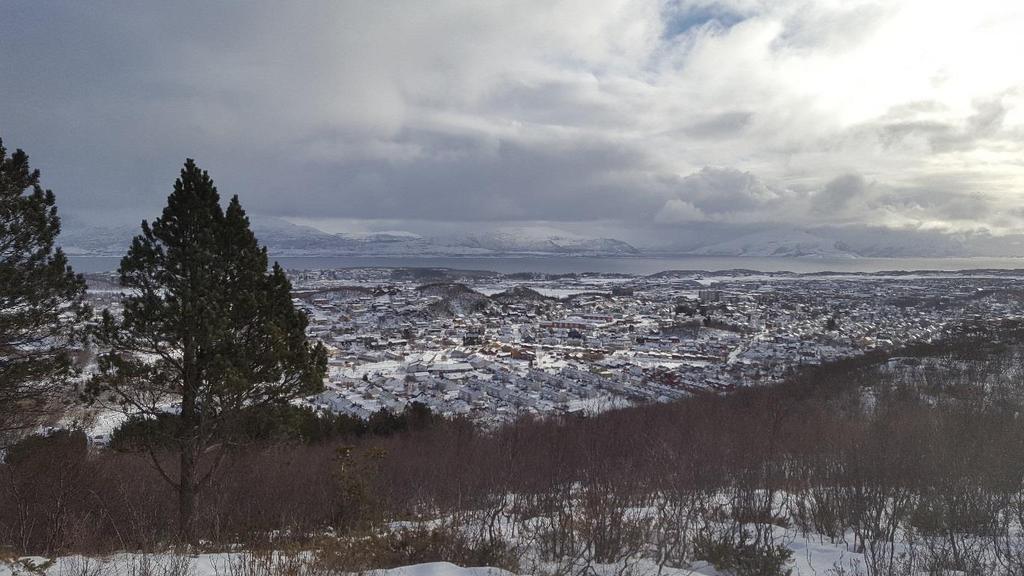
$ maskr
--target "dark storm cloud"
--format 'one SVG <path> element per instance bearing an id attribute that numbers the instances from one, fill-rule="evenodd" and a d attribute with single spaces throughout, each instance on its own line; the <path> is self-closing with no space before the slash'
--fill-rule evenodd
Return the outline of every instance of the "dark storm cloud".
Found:
<path id="1" fill-rule="evenodd" d="M 684 133 L 690 136 L 700 138 L 715 138 L 740 134 L 751 122 L 753 114 L 749 112 L 736 111 L 718 114 L 698 121 L 686 127 Z"/>
<path id="2" fill-rule="evenodd" d="M 500 112 L 502 116 L 522 123 L 563 126 L 602 126 L 612 128 L 620 128 L 628 124 L 628 118 L 624 118 L 616 102 L 603 98 L 600 91 L 600 80 L 591 75 L 584 74 L 565 79 L 548 79 L 528 83 L 518 79 L 511 79 L 501 85 L 492 93 L 487 95 L 483 107 Z"/>
<path id="3" fill-rule="evenodd" d="M 821 191 L 814 195 L 811 201 L 813 210 L 820 214 L 825 214 L 845 211 L 850 204 L 863 197 L 867 190 L 867 184 L 864 178 L 858 174 L 846 174 L 831 180 Z"/>
<path id="4" fill-rule="evenodd" d="M 374 218 L 386 213 L 396 218 L 449 220 L 453 217 L 472 220 L 585 220 L 605 218 L 610 214 L 629 220 L 639 219 L 653 211 L 660 203 L 659 184 L 643 171 L 644 159 L 637 151 L 610 143 L 576 143 L 565 147 L 530 145 L 502 140 L 491 142 L 414 131 L 400 135 L 397 142 L 425 152 L 410 159 L 396 162 L 385 160 L 365 161 L 349 164 L 305 165 L 296 171 L 316 174 L 310 190 L 305 193 L 304 211 L 320 209 L 328 212 L 342 206 L 349 217 Z M 297 216 L 292 198 L 281 196 L 261 202 L 277 213 Z"/>
<path id="5" fill-rule="evenodd" d="M 771 221 L 778 210 L 783 209 L 799 194 L 794 191 L 776 187 L 767 184 L 753 174 L 734 169 L 707 167 L 680 180 L 675 188 L 673 197 L 666 201 L 656 218 L 663 222 L 682 222 L 708 220 L 735 223 L 755 221 Z"/>

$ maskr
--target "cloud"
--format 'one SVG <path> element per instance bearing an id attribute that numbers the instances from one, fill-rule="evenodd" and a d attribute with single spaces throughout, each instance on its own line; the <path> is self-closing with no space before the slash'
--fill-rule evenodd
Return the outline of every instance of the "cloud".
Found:
<path id="1" fill-rule="evenodd" d="M 655 215 L 655 221 L 664 224 L 677 224 L 706 221 L 708 218 L 706 214 L 698 208 L 691 202 L 685 201 L 678 198 L 670 198 Z"/>
<path id="2" fill-rule="evenodd" d="M 1016 136 L 1011 134 L 1001 135 L 1002 130 L 1007 111 L 1001 97 L 976 100 L 973 104 L 973 113 L 961 119 L 949 120 L 937 120 L 930 117 L 937 111 L 942 112 L 943 108 L 905 108 L 889 115 L 896 116 L 896 120 L 883 123 L 879 129 L 881 141 L 888 147 L 897 146 L 914 137 L 922 138 L 933 152 L 941 153 L 973 150 L 979 146 L 982 140 L 1003 138 L 1008 141 Z"/>
<path id="3" fill-rule="evenodd" d="M 310 218 L 446 223 L 547 221 L 678 235 L 678 228 L 701 223 L 730 227 L 821 222 L 905 227 L 985 228 L 1000 232 L 1024 229 L 1024 221 L 1009 209 L 1024 183 L 1024 73 L 1006 55 L 1024 52 L 1024 5 L 984 0 L 965 5 L 904 0 L 889 2 L 598 0 L 467 2 L 444 0 L 429 3 L 321 1 L 288 6 L 267 2 L 103 5 L 16 0 L 0 5 L 0 134 L 9 145 L 27 149 L 66 212 L 111 212 L 130 206 L 154 214 L 163 203 L 182 160 L 188 155 L 210 170 L 223 193 L 239 193 L 250 212 Z"/>
<path id="4" fill-rule="evenodd" d="M 753 114 L 749 112 L 736 111 L 722 113 L 703 119 L 698 120 L 692 124 L 684 128 L 683 132 L 687 135 L 698 138 L 711 138 L 735 135 L 740 135 L 747 126 L 751 123 Z"/>
<path id="5" fill-rule="evenodd" d="M 707 167 L 680 179 L 674 190 L 674 196 L 668 199 L 655 216 L 656 221 L 664 223 L 708 220 L 717 222 L 736 223 L 767 222 L 775 219 L 781 211 L 790 209 L 801 194 L 796 191 L 769 185 L 753 174 L 732 168 Z"/>
<path id="6" fill-rule="evenodd" d="M 814 195 L 811 201 L 813 211 L 821 215 L 842 213 L 853 203 L 862 198 L 867 191 L 868 186 L 862 175 L 856 174 L 846 174 L 830 180 L 821 191 Z"/>

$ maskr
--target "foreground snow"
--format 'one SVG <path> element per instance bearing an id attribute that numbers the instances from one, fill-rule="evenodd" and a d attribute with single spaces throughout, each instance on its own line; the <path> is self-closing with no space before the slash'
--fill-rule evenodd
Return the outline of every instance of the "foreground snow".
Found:
<path id="1" fill-rule="evenodd" d="M 391 569 L 378 572 L 382 576 L 504 576 L 512 574 L 502 569 L 488 567 L 465 568 L 446 562 L 434 562 Z"/>
<path id="2" fill-rule="evenodd" d="M 0 560 L 0 576 L 138 576 L 145 573 L 154 576 L 239 576 L 240 571 L 230 567 L 242 557 L 242 553 L 219 553 L 184 556 L 169 554 L 119 554 L 102 558 L 90 558 L 71 556 L 53 559 L 34 557 Z M 857 574 L 864 566 L 863 555 L 849 551 L 845 545 L 822 542 L 815 538 L 802 538 L 789 532 L 787 547 L 794 552 L 792 563 L 786 567 L 792 569 L 792 576 L 820 576 L 832 574 Z M 727 576 L 728 572 L 722 572 L 703 562 L 697 562 L 687 568 L 658 567 L 657 563 L 649 559 L 640 559 L 622 564 L 592 566 L 594 576 L 618 576 L 625 574 L 636 576 Z M 448 562 L 432 562 L 362 573 L 377 576 L 516 576 L 510 572 L 496 567 L 461 567 Z M 524 567 L 522 574 L 552 573 L 557 566 L 536 565 Z M 241 570 L 245 576 L 265 576 L 261 573 L 254 574 Z M 151 567 L 147 573 L 138 568 L 143 565 Z"/>
<path id="3" fill-rule="evenodd" d="M 61 576 L 109 575 L 114 576 L 138 575 L 141 571 L 137 569 L 142 555 L 120 554 L 107 558 L 97 559 L 74 556 L 51 559 L 40 557 L 29 557 L 0 561 L 0 576 L 28 576 L 32 575 Z M 462 567 L 446 562 L 433 562 L 375 571 L 371 572 L 375 576 L 515 576 L 509 572 L 495 567 Z M 204 554 L 189 557 L 188 576 L 224 576 L 233 572 L 228 568 L 232 560 L 232 554 Z M 146 557 L 151 565 L 156 567 L 152 574 L 172 574 L 171 565 L 178 564 L 179 557 L 168 555 L 151 555 Z"/>

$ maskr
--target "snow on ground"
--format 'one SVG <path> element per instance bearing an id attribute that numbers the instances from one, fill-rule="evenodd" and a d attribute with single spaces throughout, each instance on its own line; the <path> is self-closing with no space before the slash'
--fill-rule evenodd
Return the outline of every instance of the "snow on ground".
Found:
<path id="1" fill-rule="evenodd" d="M 572 400 L 567 403 L 566 410 L 571 413 L 580 412 L 587 415 L 595 415 L 607 411 L 615 409 L 628 407 L 632 404 L 626 398 L 619 396 L 604 396 L 596 398 Z"/>
<path id="2" fill-rule="evenodd" d="M 156 568 L 155 573 L 164 573 L 159 569 L 178 565 L 182 557 L 164 554 L 148 555 L 118 554 L 113 556 L 99 559 L 80 556 L 70 556 L 53 560 L 41 557 L 25 557 L 14 560 L 0 560 L 0 576 L 81 576 L 85 574 L 100 576 L 127 576 L 140 573 L 139 567 L 144 565 Z M 372 571 L 371 576 L 516 576 L 506 570 L 492 567 L 462 567 L 446 562 L 433 562 L 388 569 Z M 236 555 L 230 554 L 204 554 L 187 557 L 189 567 L 188 576 L 226 576 L 232 573 L 230 566 Z"/>
<path id="3" fill-rule="evenodd" d="M 103 445 L 109 441 L 114 431 L 128 419 L 128 415 L 122 411 L 106 408 L 89 408 L 69 411 L 54 427 L 41 427 L 36 430 L 37 434 L 47 435 L 56 429 L 71 430 L 82 429 L 90 442 Z"/>
<path id="4" fill-rule="evenodd" d="M 559 298 L 565 298 L 579 294 L 596 292 L 602 290 L 589 286 L 586 286 L 578 288 L 561 288 L 539 287 L 534 287 L 535 291 L 545 296 Z"/>
<path id="5" fill-rule="evenodd" d="M 51 559 L 40 557 L 26 557 L 15 559 L 0 559 L 0 576 L 81 576 L 85 574 L 97 576 L 129 576 L 140 573 L 137 568 L 143 564 L 158 567 L 181 566 L 183 557 L 170 554 L 153 554 L 147 555 L 124 553 L 102 558 L 88 558 L 73 556 Z M 852 551 L 844 544 L 832 544 L 816 536 L 804 538 L 791 531 L 778 528 L 775 536 L 794 552 L 791 563 L 786 567 L 792 569 L 792 576 L 822 576 L 830 574 L 855 573 L 855 567 L 863 569 L 864 564 L 862 555 Z M 629 560 L 629 569 L 623 572 L 623 565 L 591 565 L 587 572 L 596 576 L 614 576 L 625 573 L 634 576 L 724 576 L 728 575 L 703 562 L 697 562 L 687 568 L 658 567 L 653 560 L 644 559 L 634 562 Z M 366 573 L 375 576 L 515 576 L 509 571 L 492 567 L 462 567 L 446 562 L 433 562 L 394 568 L 377 570 Z M 186 557 L 189 565 L 188 576 L 231 576 L 230 566 L 241 559 L 240 553 L 193 554 Z M 552 563 L 550 566 L 523 566 L 521 572 L 523 576 L 541 571 L 549 574 L 558 567 Z M 166 573 L 157 569 L 154 573 Z"/>
<path id="6" fill-rule="evenodd" d="M 514 284 L 484 285 L 473 286 L 474 290 L 488 297 L 493 296 L 514 287 L 524 287 L 529 288 L 544 296 L 559 298 L 564 298 L 578 294 L 600 292 L 607 293 L 608 289 L 607 286 L 599 285 L 582 285 L 578 287 L 560 287 L 552 285 L 540 285 L 527 283 L 526 282 Z"/>
<path id="7" fill-rule="evenodd" d="M 368 376 L 373 375 L 394 375 L 404 371 L 407 364 L 414 361 L 408 358 L 403 361 L 389 360 L 385 360 L 374 362 L 366 362 L 353 367 L 347 367 L 338 371 L 342 377 L 353 379 L 361 379 L 364 375 Z"/>
<path id="8" fill-rule="evenodd" d="M 568 365 L 565 359 L 555 355 L 538 351 L 533 366 L 538 369 L 549 371 L 558 371 Z"/>
<path id="9" fill-rule="evenodd" d="M 501 569 L 489 567 L 463 568 L 447 562 L 435 562 L 391 569 L 379 572 L 379 576 L 509 576 L 511 573 Z"/>

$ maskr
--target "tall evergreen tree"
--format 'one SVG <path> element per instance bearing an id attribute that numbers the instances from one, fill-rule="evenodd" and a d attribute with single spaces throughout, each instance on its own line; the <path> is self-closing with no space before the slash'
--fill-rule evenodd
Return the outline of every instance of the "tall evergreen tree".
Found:
<path id="1" fill-rule="evenodd" d="M 224 211 L 212 179 L 188 159 L 160 217 L 151 224 L 145 222 L 118 268 L 122 285 L 129 290 L 120 318 L 105 310 L 96 340 L 109 351 L 100 356 L 99 373 L 89 389 L 94 398 L 116 402 L 140 418 L 164 418 L 173 403 L 181 408 L 175 425 L 149 428 L 162 438 L 153 438 L 149 449 L 153 462 L 179 495 L 180 535 L 187 540 L 193 538 L 196 495 L 214 471 L 225 450 L 232 424 L 246 408 L 281 403 L 320 390 L 326 369 L 326 353 L 321 344 L 311 345 L 304 336 L 308 318 L 292 304 L 290 283 L 279 264 L 268 271 L 267 250 L 258 244 L 236 195 Z M 170 444 L 177 453 L 178 466 L 169 466 L 157 452 Z"/>
<path id="2" fill-rule="evenodd" d="M 74 374 L 70 349 L 80 342 L 78 326 L 88 317 L 89 310 L 84 301 L 85 282 L 73 272 L 64 254 L 54 243 L 61 228 L 53 192 L 41 188 L 39 171 L 30 169 L 27 155 L 19 148 L 9 157 L 0 140 L 0 436 L 30 428 L 52 409 L 69 378 Z"/>

